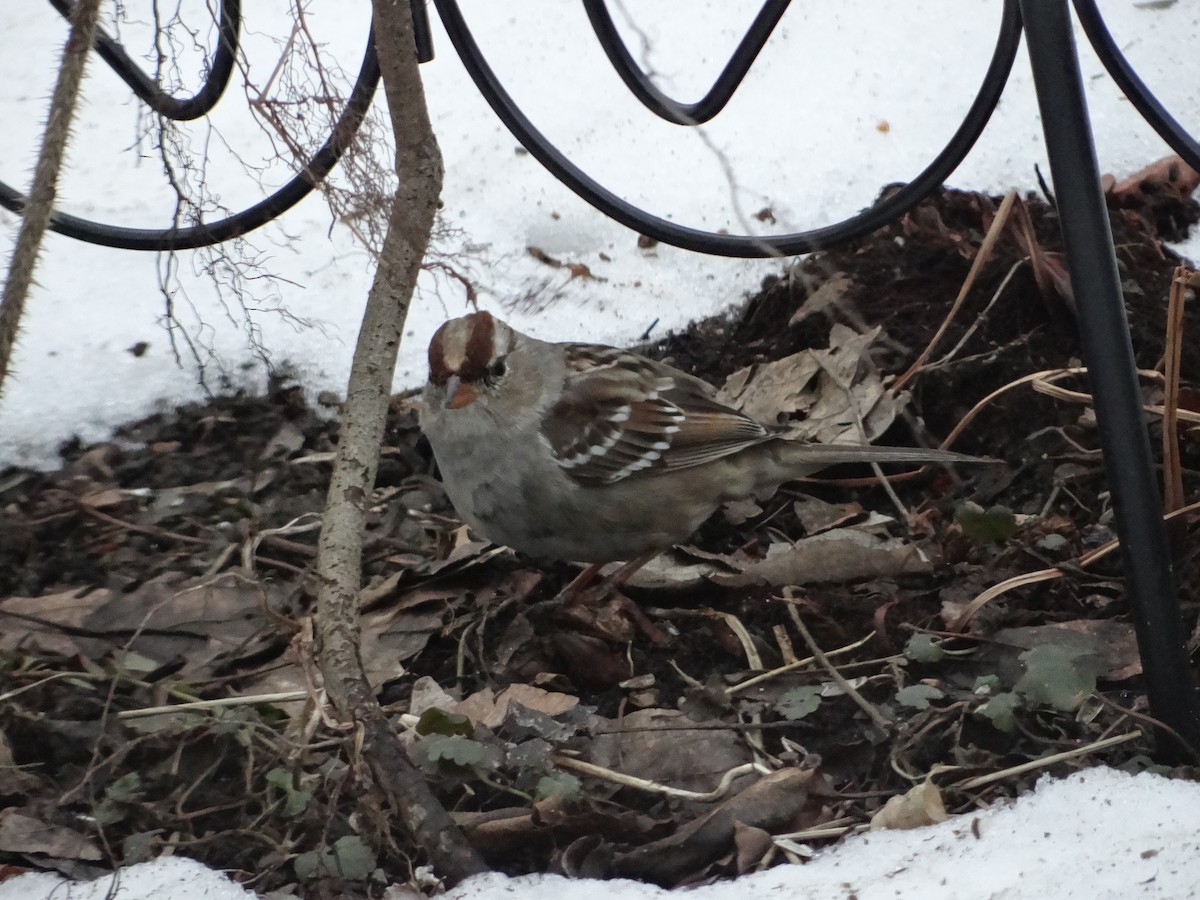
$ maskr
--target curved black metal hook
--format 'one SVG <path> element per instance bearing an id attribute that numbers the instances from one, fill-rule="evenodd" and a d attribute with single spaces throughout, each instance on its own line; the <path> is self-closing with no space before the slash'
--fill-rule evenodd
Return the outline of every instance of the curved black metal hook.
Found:
<path id="1" fill-rule="evenodd" d="M 206 115 L 217 103 L 227 87 L 233 70 L 240 35 L 241 13 L 241 0 L 221 0 L 217 9 L 218 43 L 210 62 L 204 83 L 199 91 L 190 98 L 178 98 L 163 91 L 125 52 L 122 45 L 98 26 L 93 45 L 98 54 L 144 103 L 160 115 L 176 121 L 190 121 Z M 65 18 L 69 18 L 73 3 L 69 0 L 49 0 L 54 9 Z"/>
<path id="2" fill-rule="evenodd" d="M 108 225 L 57 211 L 51 217 L 50 228 L 60 234 L 95 244 L 123 249 L 150 251 L 181 250 L 209 246 L 240 236 L 259 227 L 292 207 L 310 193 L 333 168 L 349 145 L 368 110 L 381 76 L 372 28 L 360 70 L 349 98 L 328 139 L 296 176 L 272 194 L 245 210 L 212 223 L 200 223 L 182 228 L 162 229 L 145 229 Z M 0 181 L 0 205 L 20 215 L 25 205 L 25 196 Z"/>
<path id="3" fill-rule="evenodd" d="M 1110 75 L 1134 107 L 1172 149 L 1194 169 L 1200 170 L 1200 143 L 1170 115 L 1135 72 L 1117 46 L 1106 26 L 1094 0 L 1074 0 L 1076 13 L 1087 37 Z"/>
<path id="4" fill-rule="evenodd" d="M 664 119 L 678 125 L 695 125 L 709 121 L 723 109 L 739 86 L 792 0 L 767 0 L 708 92 L 698 102 L 686 104 L 676 101 L 657 88 L 636 62 L 617 30 L 604 0 L 583 0 L 583 4 L 597 38 L 613 66 L 633 95 L 652 112 Z"/>
<path id="5" fill-rule="evenodd" d="M 681 248 L 721 256 L 756 258 L 803 253 L 861 236 L 887 224 L 917 204 L 939 186 L 967 154 L 986 125 L 1004 87 L 1018 49 L 1022 30 L 1018 0 L 1005 0 L 996 47 L 979 91 L 956 133 L 925 170 L 879 203 L 840 223 L 791 234 L 768 236 L 720 234 L 686 227 L 649 214 L 603 187 L 571 162 L 538 131 L 505 90 L 484 58 L 455 0 L 434 0 L 449 36 L 459 56 L 479 90 L 503 122 L 534 157 L 579 196 L 611 218 L 650 237 Z"/>

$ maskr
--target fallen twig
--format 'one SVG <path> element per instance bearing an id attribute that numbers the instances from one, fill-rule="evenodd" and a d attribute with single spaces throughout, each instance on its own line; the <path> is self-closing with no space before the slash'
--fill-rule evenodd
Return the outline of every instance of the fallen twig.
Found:
<path id="1" fill-rule="evenodd" d="M 885 735 L 891 732 L 893 725 L 877 708 L 866 700 L 833 665 L 826 654 L 819 647 L 804 623 L 795 604 L 789 598 L 785 598 L 789 615 L 817 661 L 826 671 L 841 690 L 863 710 L 871 720 Z"/>

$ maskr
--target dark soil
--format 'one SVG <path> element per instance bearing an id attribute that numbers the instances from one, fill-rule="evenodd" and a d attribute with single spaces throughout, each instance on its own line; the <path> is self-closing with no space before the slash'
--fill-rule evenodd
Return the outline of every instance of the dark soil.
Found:
<path id="1" fill-rule="evenodd" d="M 621 786 L 560 763 L 572 754 L 649 780 L 710 790 L 722 772 L 748 759 L 808 774 L 807 798 L 764 790 L 763 833 L 859 825 L 938 765 L 959 767 L 936 780 L 951 814 L 1017 794 L 1042 775 L 1100 763 L 1147 769 L 1155 758 L 1116 554 L 1084 569 L 1076 559 L 1111 538 L 1108 498 L 1090 409 L 1021 387 L 1002 395 L 967 427 L 953 449 L 1001 458 L 1005 464 L 896 482 L 910 520 L 889 526 L 939 560 L 929 572 L 790 586 L 628 588 L 648 624 L 622 599 L 564 609 L 548 602 L 577 570 L 564 563 L 547 566 L 467 540 L 444 497 L 409 403 L 396 399 L 366 541 L 364 657 L 384 700 L 442 798 L 492 865 L 505 870 L 637 875 L 663 883 L 689 883 L 783 860 L 777 848 L 697 848 L 680 828 L 714 806 Z M 0 863 L 89 874 L 172 850 L 232 871 L 258 891 L 294 885 L 306 896 L 374 896 L 383 882 L 408 879 L 423 859 L 381 806 L 342 726 L 280 701 L 168 716 L 120 719 L 122 710 L 306 687 L 311 681 L 312 558 L 337 427 L 327 411 L 307 408 L 299 388 L 275 383 L 264 397 L 227 396 L 126 426 L 107 444 L 64 447 L 59 472 L 0 472 L 0 808 L 63 829 L 57 840 L 0 846 Z M 810 256 L 727 317 L 697 323 L 647 350 L 717 383 L 740 367 L 823 345 L 834 320 L 885 325 L 872 360 L 883 373 L 903 373 L 931 339 L 961 287 L 1001 201 L 976 194 L 946 191 L 896 224 L 850 246 Z M 909 385 L 911 404 L 883 443 L 939 442 L 984 395 L 1032 372 L 1080 364 L 1070 299 L 1039 288 L 1024 244 L 1007 232 L 932 357 L 937 361 L 975 327 L 951 360 L 928 366 Z M 1153 369 L 1163 356 L 1168 290 L 1176 262 L 1158 229 L 1196 220 L 1194 204 L 1151 196 L 1140 207 L 1113 209 L 1113 228 L 1138 365 Z M 806 535 L 795 502 L 800 495 L 895 514 L 882 488 L 826 482 L 785 489 L 739 524 L 718 512 L 693 542 L 723 565 Z M 821 665 L 802 667 L 741 693 L 726 690 L 752 675 L 749 648 L 768 670 L 808 653 L 791 607 L 826 651 L 871 637 L 835 661 L 890 725 L 879 729 L 847 695 L 812 691 L 832 678 Z M 487 724 L 481 715 L 423 717 L 420 740 L 399 717 L 435 685 L 457 699 L 514 685 L 542 688 Z M 947 633 L 951 613 L 1005 578 L 1062 562 L 1067 577 L 1008 592 L 983 608 L 962 637 Z M 968 788 L 965 780 L 1131 731 L 1136 737 L 1049 767 Z M 1099 642 L 1053 661 L 1082 685 L 1076 696 L 1041 668 L 1060 623 Z M 1037 244 L 1061 270 L 1059 224 L 1051 207 L 1026 197 Z M 838 304 L 791 327 L 790 320 L 814 289 L 838 276 L 850 279 Z M 1176 554 L 1189 629 L 1197 623 L 1195 554 L 1183 533 Z M 671 711 L 671 731 L 629 727 L 620 753 L 600 752 L 599 743 L 647 710 Z M 1195 312 L 1187 311 L 1183 349 L 1184 381 L 1200 371 Z M 675 866 L 637 868 L 629 849 L 658 840 Z M 1186 495 L 1197 492 L 1195 434 L 1181 438 Z M 574 710 L 551 708 L 559 693 L 579 698 Z M 1158 403 L 1162 389 L 1146 381 L 1147 400 Z"/>

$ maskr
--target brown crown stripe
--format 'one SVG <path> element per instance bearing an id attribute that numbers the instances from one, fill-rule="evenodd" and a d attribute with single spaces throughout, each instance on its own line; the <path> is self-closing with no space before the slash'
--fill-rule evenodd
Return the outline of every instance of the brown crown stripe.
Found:
<path id="1" fill-rule="evenodd" d="M 485 375 L 494 351 L 495 320 L 488 312 L 478 312 L 445 323 L 438 329 L 431 341 L 428 352 L 430 379 L 436 384 L 444 384 L 451 374 L 457 375 L 464 381 L 476 380 Z"/>
<path id="2" fill-rule="evenodd" d="M 492 360 L 495 334 L 495 321 L 489 313 L 482 311 L 465 316 L 469 329 L 469 335 L 466 345 L 464 357 L 459 374 L 465 381 L 476 380 L 485 374 Z"/>
<path id="3" fill-rule="evenodd" d="M 445 383 L 451 373 L 447 369 L 445 360 L 444 345 L 445 333 L 450 322 L 442 324 L 437 330 L 431 340 L 428 350 L 428 362 L 430 373 L 430 379 L 433 383 L 441 385 Z"/>

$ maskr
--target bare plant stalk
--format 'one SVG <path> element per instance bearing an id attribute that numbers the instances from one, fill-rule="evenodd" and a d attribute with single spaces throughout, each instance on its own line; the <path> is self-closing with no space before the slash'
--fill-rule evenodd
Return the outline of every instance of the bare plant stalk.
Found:
<path id="1" fill-rule="evenodd" d="M 382 710 L 365 675 L 359 651 L 362 538 L 366 509 L 375 480 L 395 365 L 408 310 L 433 226 L 443 178 L 442 158 L 430 122 L 417 61 L 409 3 L 392 0 L 374 0 L 375 35 L 396 144 L 395 167 L 399 180 L 353 360 L 319 544 L 317 566 L 319 581 L 317 621 L 320 666 L 328 693 L 340 714 L 353 720 L 361 737 L 361 753 L 375 781 L 417 844 L 428 854 L 438 874 L 451 883 L 487 869 L 412 764 Z"/>
<path id="2" fill-rule="evenodd" d="M 1164 511 L 1170 513 L 1185 505 L 1178 427 L 1178 414 L 1181 359 L 1185 318 L 1186 288 L 1197 278 L 1186 267 L 1180 266 L 1175 269 L 1170 290 L 1166 328 L 1163 371 L 1164 375 L 1163 413 L 1162 422 L 1164 497 Z M 1178 532 L 1175 539 L 1182 539 L 1186 525 L 1177 524 Z"/>
<path id="3" fill-rule="evenodd" d="M 99 0 L 79 0 L 72 9 L 68 39 L 65 45 L 57 82 L 51 100 L 47 122 L 30 192 L 24 211 L 0 305 L 0 394 L 9 370 L 12 351 L 33 276 L 41 243 L 52 213 L 58 180 L 86 62 L 98 18 Z"/>

